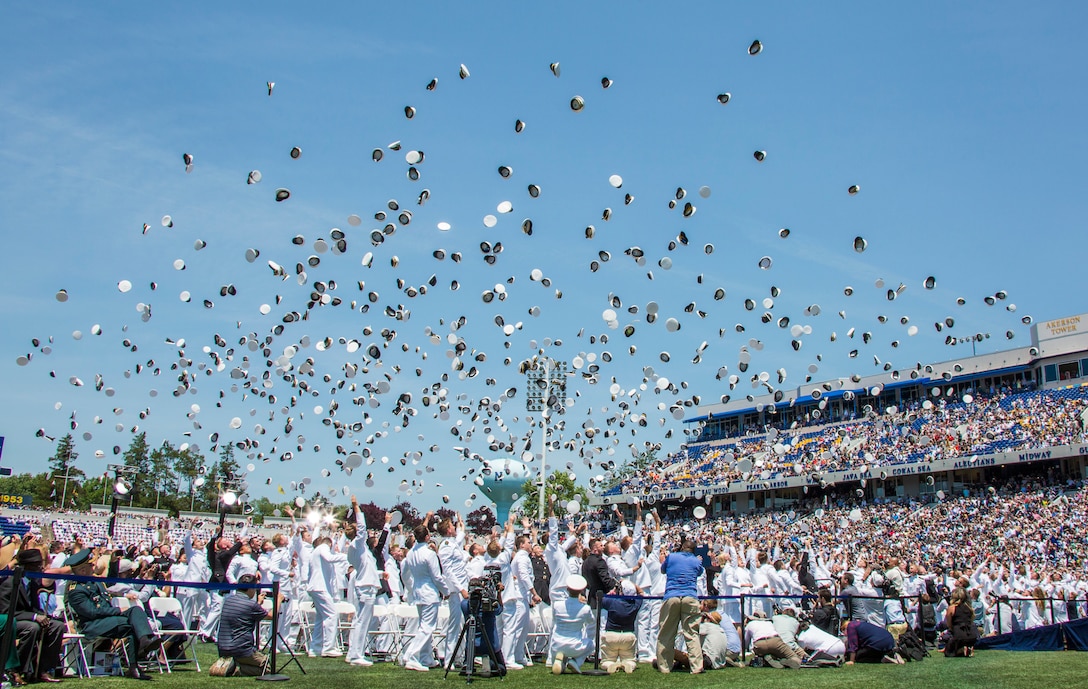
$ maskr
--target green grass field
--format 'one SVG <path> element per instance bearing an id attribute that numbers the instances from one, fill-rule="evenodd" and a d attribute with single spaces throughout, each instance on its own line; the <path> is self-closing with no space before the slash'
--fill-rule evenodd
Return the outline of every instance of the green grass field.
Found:
<path id="1" fill-rule="evenodd" d="M 866 665 L 820 670 L 727 669 L 694 676 L 683 674 L 660 675 L 643 664 L 634 674 L 593 677 L 571 675 L 553 676 L 540 663 L 524 670 L 509 673 L 506 679 L 476 679 L 477 686 L 500 685 L 506 688 L 568 687 L 577 688 L 598 684 L 616 688 L 699 687 L 758 687 L 762 689 L 829 689 L 901 686 L 913 689 L 1018 688 L 1078 687 L 1088 685 L 1088 653 L 1066 652 L 1015 653 L 984 650 L 971 659 L 946 659 L 937 653 L 921 662 L 904 665 Z M 368 686 L 393 689 L 464 685 L 465 680 L 452 672 L 444 682 L 442 671 L 412 672 L 388 663 L 379 663 L 369 668 L 355 668 L 338 659 L 312 659 L 304 657 L 299 659 L 308 673 L 304 675 L 293 665 L 283 671 L 292 679 L 280 684 L 331 689 Z M 182 668 L 169 675 L 155 675 L 151 685 L 166 689 L 190 689 L 224 686 L 253 685 L 253 678 L 211 678 L 205 672 L 214 660 L 214 646 L 201 645 L 198 649 L 204 673 Z M 77 681 L 89 687 L 120 687 L 146 684 L 123 678 L 95 678 Z M 66 684 L 78 682 L 70 678 Z"/>

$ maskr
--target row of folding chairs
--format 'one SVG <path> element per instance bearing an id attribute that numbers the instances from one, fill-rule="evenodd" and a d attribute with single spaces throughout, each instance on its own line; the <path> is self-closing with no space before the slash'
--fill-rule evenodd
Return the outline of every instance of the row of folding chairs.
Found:
<path id="1" fill-rule="evenodd" d="M 58 608 L 63 612 L 63 619 L 69 631 L 63 637 L 62 663 L 64 668 L 81 677 L 90 677 L 93 664 L 93 649 L 108 647 L 110 651 L 121 655 L 127 664 L 129 660 L 125 645 L 121 640 L 102 637 L 90 637 L 78 631 L 69 617 L 67 607 L 61 603 Z M 166 641 L 175 640 L 180 645 L 179 654 L 172 659 L 164 649 L 160 648 L 154 660 L 146 662 L 147 667 L 153 666 L 161 673 L 171 673 L 177 665 L 192 664 L 199 673 L 200 666 L 194 645 L 198 634 L 197 630 L 170 630 L 161 628 L 156 631 Z M 181 603 L 174 597 L 153 597 L 147 602 L 151 613 L 150 620 L 155 627 L 163 616 L 173 613 L 183 620 Z M 125 597 L 114 597 L 111 602 L 120 609 L 127 610 L 132 603 Z"/>
<path id="2" fill-rule="evenodd" d="M 418 611 L 414 605 L 413 604 L 375 605 L 373 626 L 368 638 L 366 656 L 400 662 L 405 649 L 415 634 L 418 626 Z M 546 655 L 552 626 L 550 607 L 538 605 L 531 609 L 533 629 L 527 637 L 529 655 L 540 656 Z M 308 599 L 298 600 L 295 610 L 299 627 L 298 638 L 286 640 L 295 651 L 305 653 L 312 634 L 315 616 L 313 603 Z M 341 650 L 346 652 L 355 612 L 354 604 L 346 601 L 340 601 L 333 604 L 338 616 L 338 643 Z M 445 639 L 445 629 L 450 613 L 446 606 L 439 608 L 439 616 L 432 644 L 437 648 Z M 270 635 L 270 623 L 266 622 L 262 630 L 261 639 L 267 639 Z M 271 601 L 266 600 L 264 606 L 271 611 Z"/>

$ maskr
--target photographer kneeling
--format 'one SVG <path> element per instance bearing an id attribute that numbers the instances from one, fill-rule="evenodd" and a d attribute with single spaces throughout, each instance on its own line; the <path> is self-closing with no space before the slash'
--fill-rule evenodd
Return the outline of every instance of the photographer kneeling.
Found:
<path id="1" fill-rule="evenodd" d="M 258 676 L 262 674 L 267 656 L 258 652 L 256 642 L 256 632 L 261 621 L 272 618 L 272 611 L 266 611 L 260 604 L 264 597 L 263 591 L 255 597 L 257 590 L 252 588 L 245 588 L 223 598 L 217 643 L 220 660 L 215 664 L 218 665 L 226 659 L 233 659 L 236 670 L 225 674 L 239 674 L 243 676 Z M 238 578 L 238 584 L 254 584 L 258 581 L 254 575 L 246 574 Z"/>

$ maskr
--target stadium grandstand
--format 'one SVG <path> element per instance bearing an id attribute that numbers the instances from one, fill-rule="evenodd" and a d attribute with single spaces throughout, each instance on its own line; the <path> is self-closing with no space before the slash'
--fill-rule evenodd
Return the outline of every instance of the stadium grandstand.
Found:
<path id="1" fill-rule="evenodd" d="M 632 503 L 635 498 L 665 504 L 704 500 L 713 514 L 787 508 L 820 495 L 838 495 L 846 491 L 870 501 L 941 496 L 1001 482 L 1026 465 L 1025 471 L 1054 470 L 1066 476 L 1085 478 L 1088 455 L 1088 313 L 1034 324 L 1031 345 L 864 377 L 856 376 L 817 382 L 809 380 L 793 390 L 775 390 L 757 378 L 752 385 L 766 389 L 766 394 L 739 396 L 737 376 L 722 383 L 730 388 L 717 404 L 698 407 L 698 414 L 684 422 L 698 425 L 690 434 L 696 438 L 646 472 L 626 477 L 595 496 L 595 505 Z"/>
<path id="2" fill-rule="evenodd" d="M 183 512 L 177 517 L 171 517 L 167 511 L 132 507 L 119 507 L 115 521 L 113 540 L 109 536 L 109 506 L 93 504 L 90 513 L 71 511 L 53 511 L 30 509 L 0 509 L 0 527 L 4 535 L 21 537 L 30 532 L 51 534 L 51 539 L 67 543 L 79 539 L 88 546 L 104 545 L 110 541 L 143 548 L 148 548 L 161 542 L 180 542 L 189 533 L 204 542 L 216 532 L 220 515 L 216 513 Z M 251 518 L 238 515 L 230 515 L 224 522 L 224 535 L 232 540 L 244 534 L 268 538 L 289 526 L 290 519 L 266 517 L 264 524 L 254 525 Z"/>

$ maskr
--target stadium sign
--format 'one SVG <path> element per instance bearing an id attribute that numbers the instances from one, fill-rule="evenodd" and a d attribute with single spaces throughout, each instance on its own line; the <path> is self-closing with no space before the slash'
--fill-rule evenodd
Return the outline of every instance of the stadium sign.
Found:
<path id="1" fill-rule="evenodd" d="M 29 507 L 32 503 L 32 495 L 27 494 L 23 495 L 0 494 L 0 507 L 14 506 L 17 507 Z"/>
<path id="2" fill-rule="evenodd" d="M 749 479 L 723 484 L 664 489 L 650 486 L 648 496 L 660 500 L 698 499 L 710 495 L 738 494 L 818 485 L 821 481 L 827 484 L 845 483 L 879 478 L 880 472 L 886 472 L 888 478 L 1025 463 L 1088 455 L 1088 444 L 1065 445 L 1039 450 L 1002 452 L 941 460 L 889 466 L 875 466 L 864 472 L 854 469 L 821 473 L 817 479 L 812 475 L 778 477 L 765 481 Z M 598 505 L 607 502 L 622 502 L 623 495 L 593 496 L 591 503 Z"/>
<path id="3" fill-rule="evenodd" d="M 1082 316 L 1075 316 L 1044 322 L 1040 330 L 1045 330 L 1045 339 L 1073 334 L 1080 332 Z"/>

